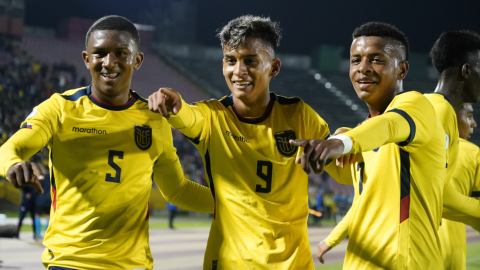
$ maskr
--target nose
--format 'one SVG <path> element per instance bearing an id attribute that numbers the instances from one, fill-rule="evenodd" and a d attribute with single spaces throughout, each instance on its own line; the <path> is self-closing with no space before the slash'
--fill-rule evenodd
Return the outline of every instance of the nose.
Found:
<path id="1" fill-rule="evenodd" d="M 113 53 L 109 53 L 103 58 L 102 67 L 106 67 L 107 68 L 115 66 L 117 62 L 115 55 Z"/>
<path id="2" fill-rule="evenodd" d="M 372 70 L 372 66 L 370 60 L 367 58 L 363 58 L 359 64 L 358 67 L 358 72 L 363 73 L 371 72 Z"/>
<path id="3" fill-rule="evenodd" d="M 477 126 L 476 122 L 473 118 L 472 121 L 471 125 L 472 129 L 475 129 Z"/>
<path id="4" fill-rule="evenodd" d="M 234 75 L 238 77 L 243 77 L 241 76 L 247 73 L 247 69 L 245 64 L 241 61 L 237 61 L 237 62 L 234 67 L 234 72 L 233 70 Z"/>

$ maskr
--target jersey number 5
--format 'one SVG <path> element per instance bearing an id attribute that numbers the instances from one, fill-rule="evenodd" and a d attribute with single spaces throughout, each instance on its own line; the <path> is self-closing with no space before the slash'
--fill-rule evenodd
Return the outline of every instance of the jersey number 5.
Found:
<path id="1" fill-rule="evenodd" d="M 257 176 L 258 176 L 266 182 L 266 187 L 262 187 L 262 185 L 256 185 L 256 190 L 254 191 L 261 193 L 268 193 L 271 191 L 272 181 L 272 176 L 273 164 L 269 161 L 257 161 Z M 265 166 L 266 168 L 266 174 L 262 171 Z"/>
<path id="2" fill-rule="evenodd" d="M 109 173 L 106 174 L 106 178 L 105 181 L 109 182 L 120 183 L 121 172 L 121 168 L 115 163 L 114 162 L 114 158 L 115 156 L 119 158 L 117 159 L 123 159 L 124 152 L 122 151 L 109 150 L 108 163 L 115 171 L 115 176 L 111 176 L 113 175 Z"/>

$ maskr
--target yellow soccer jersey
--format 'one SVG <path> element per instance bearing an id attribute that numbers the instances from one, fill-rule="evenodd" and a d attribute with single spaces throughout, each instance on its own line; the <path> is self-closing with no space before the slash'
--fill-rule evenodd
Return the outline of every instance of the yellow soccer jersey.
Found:
<path id="1" fill-rule="evenodd" d="M 447 152 L 447 176 L 445 184 L 448 184 L 455 170 L 456 163 L 458 155 L 459 147 L 459 134 L 456 114 L 454 109 L 448 101 L 442 94 L 436 93 L 432 93 L 430 94 L 425 94 L 425 97 L 431 102 L 440 121 L 441 122 L 446 134 Z"/>
<path id="2" fill-rule="evenodd" d="M 314 269 L 307 229 L 308 205 L 308 178 L 301 166 L 295 163 L 295 159 L 302 150 L 290 145 L 289 139 L 311 138 L 324 139 L 329 136 L 328 126 L 322 118 L 299 98 L 286 98 L 270 93 L 270 102 L 266 113 L 258 118 L 244 118 L 235 111 L 232 96 L 225 97 L 220 100 L 201 101 L 192 106 L 183 103 L 181 111 L 169 120 L 170 124 L 191 139 L 203 157 L 208 180 L 215 202 L 215 213 L 205 254 L 204 269 Z"/>
<path id="3" fill-rule="evenodd" d="M 431 103 L 422 94 L 415 92 L 408 92 L 396 96 L 387 108 L 384 114 L 368 120 L 356 128 L 343 134 L 350 137 L 353 142 L 352 153 L 363 152 L 365 163 L 363 177 L 354 178 L 354 184 L 358 186 L 360 195 L 356 199 L 355 207 L 351 209 L 351 220 L 348 232 L 350 237 L 343 269 L 442 269 L 443 265 L 440 250 L 437 230 L 441 220 L 442 194 L 446 173 L 445 133 Z M 409 138 L 403 142 L 391 143 L 399 140 L 395 138 Z M 410 134 L 402 135 L 407 130 Z"/>
<path id="4" fill-rule="evenodd" d="M 77 269 L 152 269 L 153 261 L 149 247 L 148 224 L 148 200 L 152 184 L 152 176 L 166 192 L 165 184 L 179 180 L 185 181 L 172 139 L 171 130 L 167 122 L 158 114 L 149 111 L 147 102 L 132 90 L 130 102 L 122 106 L 111 106 L 97 101 L 91 94 L 90 87 L 67 91 L 62 95 L 56 94 L 35 108 L 23 124 L 21 129 L 1 150 L 3 166 L 1 174 L 5 175 L 6 170 L 13 164 L 28 158 L 21 153 L 15 158 L 15 148 L 22 144 L 22 138 L 27 145 L 32 140 L 40 141 L 34 150 L 41 150 L 46 144 L 50 150 L 50 170 L 52 193 L 52 205 L 50 223 L 43 242 L 46 248 L 42 256 L 44 266 L 59 266 Z M 213 211 L 213 203 L 208 188 L 197 185 L 197 194 L 203 194 Z M 178 194 L 187 186 L 178 186 L 175 192 L 166 194 L 173 202 L 178 198 Z M 189 202 L 202 210 L 203 200 Z M 204 207 L 205 213 L 210 211 Z"/>
<path id="5" fill-rule="evenodd" d="M 451 181 L 455 189 L 464 195 L 476 198 L 480 198 L 480 151 L 479 147 L 465 140 L 460 138 L 459 151 L 457 166 Z M 440 238 L 442 245 L 442 252 L 444 256 L 444 261 L 445 269 L 466 269 L 466 232 L 465 225 L 459 222 L 443 219 L 439 230 Z"/>

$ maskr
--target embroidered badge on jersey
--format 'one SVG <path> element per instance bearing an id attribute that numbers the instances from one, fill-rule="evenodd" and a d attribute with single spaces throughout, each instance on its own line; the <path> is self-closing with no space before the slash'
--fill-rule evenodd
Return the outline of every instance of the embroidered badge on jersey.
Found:
<path id="1" fill-rule="evenodd" d="M 147 125 L 136 125 L 135 128 L 135 142 L 138 147 L 142 150 L 146 150 L 149 149 L 152 143 L 152 129 Z"/>
<path id="2" fill-rule="evenodd" d="M 281 154 L 287 156 L 291 156 L 296 153 L 298 147 L 294 146 L 289 143 L 289 140 L 295 140 L 296 138 L 295 133 L 292 129 L 287 131 L 278 132 L 274 135 L 276 142 L 277 148 Z"/>

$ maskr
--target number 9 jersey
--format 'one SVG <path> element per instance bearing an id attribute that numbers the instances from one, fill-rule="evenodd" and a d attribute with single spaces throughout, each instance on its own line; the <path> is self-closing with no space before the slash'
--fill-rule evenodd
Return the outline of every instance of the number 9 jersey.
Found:
<path id="1" fill-rule="evenodd" d="M 176 116 L 172 116 L 169 123 L 190 138 L 203 157 L 206 175 L 215 203 L 215 213 L 211 228 L 204 260 L 204 269 L 314 269 L 307 229 L 308 207 L 308 176 L 295 160 L 303 151 L 289 144 L 289 140 L 305 138 L 324 139 L 329 136 L 329 130 L 325 121 L 312 109 L 299 98 L 286 98 L 270 93 L 270 102 L 265 113 L 257 118 L 245 118 L 236 112 L 231 96 L 216 100 L 204 101 L 189 105 L 182 101 L 182 108 Z"/>
<path id="2" fill-rule="evenodd" d="M 122 106 L 112 106 L 100 102 L 91 95 L 90 87 L 67 91 L 61 95 L 56 94 L 35 108 L 25 121 L 10 145 L 18 145 L 19 140 L 29 141 L 36 140 L 39 152 L 46 144 L 50 150 L 50 166 L 52 201 L 50 224 L 43 243 L 46 248 L 42 256 L 44 266 L 58 266 L 79 269 L 153 269 L 153 262 L 148 241 L 148 201 L 152 185 L 152 175 L 169 178 L 172 182 L 184 177 L 172 140 L 171 129 L 161 115 L 149 111 L 147 102 L 131 90 L 129 102 Z M 22 160 L 7 160 L 3 165 L 3 171 Z M 209 198 L 209 190 L 205 187 L 205 197 Z M 28 158 L 21 156 L 23 160 Z"/>

